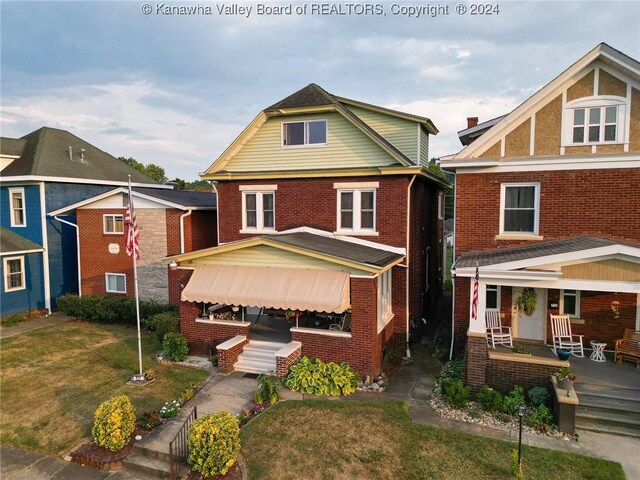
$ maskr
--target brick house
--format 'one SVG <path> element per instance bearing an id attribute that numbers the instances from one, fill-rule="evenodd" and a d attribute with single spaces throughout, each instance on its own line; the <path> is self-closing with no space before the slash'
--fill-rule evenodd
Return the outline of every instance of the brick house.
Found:
<path id="1" fill-rule="evenodd" d="M 182 272 L 171 271 L 161 260 L 168 255 L 179 254 L 217 245 L 216 208 L 216 195 L 212 192 L 200 192 L 150 188 L 134 188 L 132 192 L 140 237 L 140 258 L 137 265 L 139 294 L 140 298 L 178 304 L 180 300 L 179 287 Z M 80 285 L 79 294 L 109 294 L 134 296 L 134 283 L 132 259 L 126 253 L 124 216 L 128 202 L 128 190 L 123 186 L 50 212 L 49 216 L 53 218 L 75 213 L 78 229 Z"/>
<path id="2" fill-rule="evenodd" d="M 442 191 L 449 183 L 428 171 L 428 141 L 438 131 L 429 119 L 331 95 L 314 83 L 260 112 L 256 118 L 202 175 L 203 179 L 217 181 L 219 246 L 165 259 L 192 277 L 182 292 L 181 329 L 194 351 L 218 350 L 221 369 L 256 372 L 276 369 L 281 376 L 291 362 L 302 354 L 327 361 L 348 362 L 362 375 L 379 373 L 392 342 L 404 351 L 408 337 L 410 318 L 427 320 L 441 289 L 442 270 L 443 210 Z M 249 307 L 260 309 L 257 319 Z"/>
<path id="3" fill-rule="evenodd" d="M 458 133 L 464 147 L 457 155 L 441 159 L 441 166 L 456 175 L 454 278 L 452 349 L 460 353 L 466 344 L 468 382 L 474 386 L 505 376 L 487 356 L 485 311 L 498 308 L 502 324 L 511 327 L 514 338 L 527 342 L 552 343 L 550 314 L 569 314 L 572 332 L 584 335 L 584 345 L 587 349 L 591 340 L 605 341 L 610 349 L 626 328 L 640 329 L 640 71 L 640 63 L 605 44 L 600 44 L 507 115 L 478 125 L 476 117 L 469 119 L 468 128 Z M 534 290 L 537 304 L 531 316 L 519 311 L 513 304 L 525 288 Z M 473 282 L 477 264 L 479 268 L 478 321 L 470 321 Z"/>

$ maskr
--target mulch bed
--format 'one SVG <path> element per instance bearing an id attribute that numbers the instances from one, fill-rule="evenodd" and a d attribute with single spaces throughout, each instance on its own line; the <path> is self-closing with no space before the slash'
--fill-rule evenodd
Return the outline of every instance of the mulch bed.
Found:
<path id="1" fill-rule="evenodd" d="M 242 475 L 241 470 L 237 462 L 233 465 L 225 475 L 217 475 L 209 477 L 203 477 L 201 474 L 191 471 L 189 473 L 183 480 L 242 480 Z"/>
<path id="2" fill-rule="evenodd" d="M 138 435 L 144 436 L 150 432 L 137 426 L 136 427 L 127 445 L 122 449 L 116 452 L 113 452 L 103 447 L 98 446 L 92 441 L 81 446 L 70 454 L 72 463 L 77 463 L 81 465 L 100 470 L 120 470 L 123 466 L 122 462 L 132 451 L 135 436 Z"/>

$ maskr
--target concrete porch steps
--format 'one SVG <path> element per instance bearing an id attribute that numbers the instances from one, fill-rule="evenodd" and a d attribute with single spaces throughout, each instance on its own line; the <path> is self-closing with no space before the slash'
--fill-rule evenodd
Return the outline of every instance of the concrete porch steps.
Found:
<path id="1" fill-rule="evenodd" d="M 145 478 L 159 478 L 161 479 L 170 478 L 169 461 L 169 455 L 168 451 L 162 451 L 157 444 L 153 443 L 148 447 L 137 443 L 133 445 L 133 452 L 122 462 L 127 471 L 145 476 Z M 189 470 L 186 463 L 176 459 L 178 463 L 178 472 L 185 473 Z M 179 429 L 181 422 L 170 422 L 166 427 L 169 432 Z M 161 447 L 168 448 L 168 444 L 163 446 Z"/>
<path id="2" fill-rule="evenodd" d="M 276 360 L 275 353 L 287 344 L 263 341 L 249 341 L 245 346 L 242 353 L 239 355 L 238 360 L 234 366 L 234 371 L 257 374 L 266 373 L 276 370 Z"/>
<path id="3" fill-rule="evenodd" d="M 580 402 L 576 410 L 576 428 L 585 430 L 623 435 L 640 438 L 640 389 L 615 387 L 592 384 L 576 383 L 575 388 Z"/>

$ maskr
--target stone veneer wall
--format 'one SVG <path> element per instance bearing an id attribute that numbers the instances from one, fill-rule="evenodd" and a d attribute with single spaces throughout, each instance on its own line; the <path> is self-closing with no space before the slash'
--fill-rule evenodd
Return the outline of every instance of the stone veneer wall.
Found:
<path id="1" fill-rule="evenodd" d="M 164 209 L 140 209 L 136 211 L 138 228 L 140 233 L 140 258 L 137 263 L 138 271 L 138 281 L 140 299 L 150 299 L 162 302 L 169 302 L 167 266 L 160 261 L 167 255 L 167 239 L 166 214 Z"/>

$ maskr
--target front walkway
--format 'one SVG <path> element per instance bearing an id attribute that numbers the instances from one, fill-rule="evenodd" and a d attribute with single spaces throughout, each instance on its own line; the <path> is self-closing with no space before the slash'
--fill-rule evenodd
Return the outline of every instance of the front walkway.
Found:
<path id="1" fill-rule="evenodd" d="M 66 315 L 61 312 L 56 312 L 46 317 L 31 319 L 9 327 L 0 327 L 0 339 L 12 337 L 20 334 L 66 322 L 73 319 L 73 318 Z"/>

